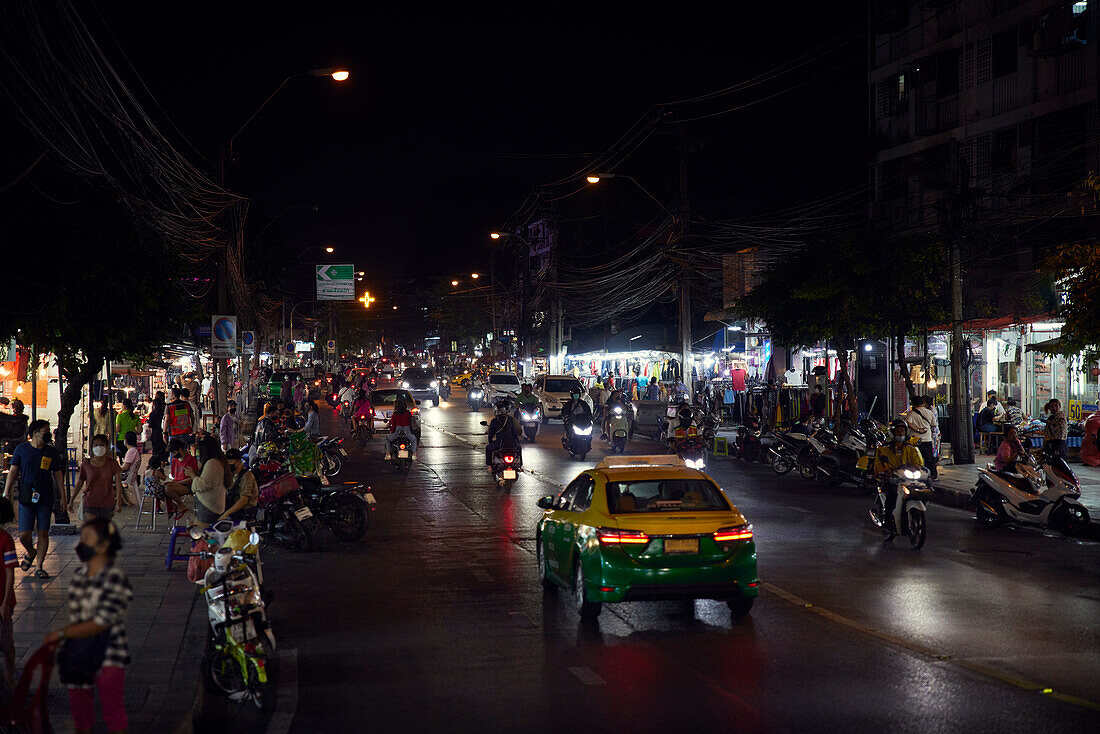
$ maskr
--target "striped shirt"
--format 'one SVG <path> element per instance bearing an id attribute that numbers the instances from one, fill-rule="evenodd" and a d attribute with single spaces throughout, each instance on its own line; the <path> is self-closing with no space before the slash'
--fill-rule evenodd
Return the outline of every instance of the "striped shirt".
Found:
<path id="1" fill-rule="evenodd" d="M 124 621 L 125 613 L 133 595 L 130 584 L 124 572 L 113 563 L 109 563 L 97 574 L 89 579 L 86 567 L 82 565 L 73 575 L 68 588 L 68 608 L 70 625 L 90 620 L 110 628 L 110 638 L 104 661 L 104 666 L 122 667 L 130 663 L 128 644 Z"/>
<path id="2" fill-rule="evenodd" d="M 18 559 L 17 552 L 14 541 L 8 532 L 0 528 L 0 553 L 3 559 L 1 568 L 5 571 L 10 568 L 13 569 L 18 565 Z M 7 601 L 9 610 L 14 607 L 15 599 L 15 591 L 13 586 L 11 597 Z M 0 574 L 0 583 L 4 583 L 4 577 Z"/>

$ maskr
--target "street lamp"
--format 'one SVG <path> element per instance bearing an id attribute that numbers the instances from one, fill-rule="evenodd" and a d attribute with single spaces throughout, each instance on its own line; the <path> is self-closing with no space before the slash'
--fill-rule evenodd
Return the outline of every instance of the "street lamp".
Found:
<path id="1" fill-rule="evenodd" d="M 473 279 L 477 279 L 480 277 L 478 273 L 471 273 L 471 278 Z"/>
<path id="2" fill-rule="evenodd" d="M 458 280 L 452 280 L 451 283 L 452 286 L 458 286 L 459 282 Z"/>
<path id="3" fill-rule="evenodd" d="M 301 258 L 303 255 L 313 249 L 324 249 L 325 253 L 331 254 L 334 252 L 334 248 L 332 245 L 321 248 L 321 246 L 309 246 L 302 250 L 299 254 L 295 256 L 295 259 Z"/>
<path id="4" fill-rule="evenodd" d="M 339 69 L 335 67 L 325 67 L 306 72 L 294 74 L 287 76 L 247 119 L 241 126 L 229 139 L 227 149 L 230 160 L 232 159 L 233 142 L 290 80 L 308 76 L 319 77 L 330 76 L 334 81 L 341 82 L 346 81 L 351 73 L 345 69 Z"/>
<path id="5" fill-rule="evenodd" d="M 325 246 L 325 251 L 330 254 L 334 252 L 334 248 L 331 246 L 327 246 L 326 248 Z"/>

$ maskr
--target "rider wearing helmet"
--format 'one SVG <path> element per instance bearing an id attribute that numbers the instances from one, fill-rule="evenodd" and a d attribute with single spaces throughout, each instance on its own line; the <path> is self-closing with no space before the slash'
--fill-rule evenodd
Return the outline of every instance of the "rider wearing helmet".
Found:
<path id="1" fill-rule="evenodd" d="M 890 442 L 877 448 L 874 465 L 874 473 L 883 483 L 883 490 L 886 496 L 885 521 L 892 530 L 896 530 L 894 519 L 894 510 L 897 500 L 897 486 L 888 480 L 891 473 L 902 466 L 924 466 L 921 454 L 917 447 L 908 441 L 909 426 L 903 419 L 895 419 L 890 426 Z"/>
<path id="2" fill-rule="evenodd" d="M 682 402 L 677 412 L 677 420 L 669 424 L 667 437 L 673 449 L 677 449 L 682 442 L 697 439 L 699 435 L 698 427 L 695 422 L 695 413 L 687 403 Z"/>
<path id="3" fill-rule="evenodd" d="M 592 411 L 587 402 L 582 399 L 581 394 L 581 388 L 577 386 L 571 389 L 570 398 L 562 405 L 561 416 L 563 423 L 563 429 L 567 437 L 570 435 L 570 426 L 574 417 L 583 415 L 592 420 Z"/>
<path id="4" fill-rule="evenodd" d="M 417 458 L 417 440 L 411 429 L 412 415 L 408 408 L 404 398 L 396 398 L 393 411 L 388 424 L 389 432 L 385 437 L 386 452 L 383 460 L 391 460 L 391 447 L 398 434 L 403 434 L 409 442 L 411 450 L 411 457 L 414 462 Z"/>
<path id="5" fill-rule="evenodd" d="M 513 448 L 519 451 L 519 438 L 521 429 L 510 410 L 510 402 L 502 397 L 495 405 L 495 415 L 488 425 L 488 443 L 486 449 L 486 464 L 491 472 L 493 453 L 500 448 Z"/>

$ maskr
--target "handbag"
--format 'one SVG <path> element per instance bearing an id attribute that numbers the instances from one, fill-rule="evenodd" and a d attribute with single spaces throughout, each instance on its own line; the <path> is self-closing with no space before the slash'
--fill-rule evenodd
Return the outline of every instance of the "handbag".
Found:
<path id="1" fill-rule="evenodd" d="M 95 635 L 83 638 L 69 639 L 62 641 L 57 655 L 58 671 L 61 682 L 67 685 L 92 685 L 104 662 L 110 638 L 110 628 Z"/>

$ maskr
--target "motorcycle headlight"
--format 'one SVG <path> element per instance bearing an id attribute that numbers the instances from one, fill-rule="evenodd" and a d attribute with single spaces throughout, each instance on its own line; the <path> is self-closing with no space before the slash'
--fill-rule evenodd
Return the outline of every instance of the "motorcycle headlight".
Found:
<path id="1" fill-rule="evenodd" d="M 407 389 L 408 389 L 410 385 L 409 384 L 407 381 L 403 381 L 402 384 L 402 388 Z"/>
<path id="2" fill-rule="evenodd" d="M 437 388 L 439 384 L 437 380 L 432 380 L 430 383 L 430 387 L 435 388 Z"/>
<path id="3" fill-rule="evenodd" d="M 592 434 L 592 427 L 583 428 L 574 425 L 573 430 L 575 434 L 585 436 Z"/>
<path id="4" fill-rule="evenodd" d="M 700 459 L 694 460 L 689 459 L 684 461 L 689 468 L 701 469 L 700 470 L 705 468 L 705 460 L 701 458 Z"/>
<path id="5" fill-rule="evenodd" d="M 903 471 L 903 476 L 908 479 L 918 479 L 920 476 L 920 472 L 915 470 L 907 470 L 909 469 Z"/>
<path id="6" fill-rule="evenodd" d="M 622 409 L 619 405 L 614 408 L 614 412 L 617 416 L 622 414 Z"/>
<path id="7" fill-rule="evenodd" d="M 522 416 L 522 417 L 524 421 L 529 421 L 533 420 L 533 418 L 530 413 L 524 412 L 523 411 Z"/>

